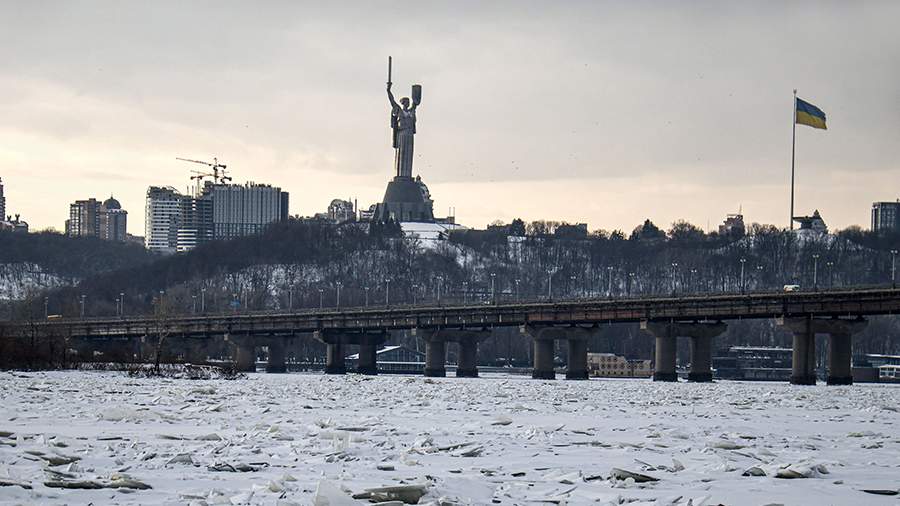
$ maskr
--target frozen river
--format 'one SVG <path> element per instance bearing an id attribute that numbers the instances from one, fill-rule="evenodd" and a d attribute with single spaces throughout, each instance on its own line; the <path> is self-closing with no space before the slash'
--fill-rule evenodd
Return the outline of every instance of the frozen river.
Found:
<path id="1" fill-rule="evenodd" d="M 422 494 L 419 504 L 747 504 L 898 504 L 898 497 L 868 493 L 863 490 L 896 491 L 900 486 L 900 388 L 893 386 L 801 387 L 778 383 L 668 384 L 642 380 L 540 381 L 503 375 L 477 379 L 254 374 L 237 381 L 202 381 L 130 378 L 120 373 L 80 372 L 0 373 L 0 504 L 366 504 L 350 496 L 377 487 L 395 486 L 408 500 Z M 390 489 L 372 492 L 372 500 L 393 497 Z"/>

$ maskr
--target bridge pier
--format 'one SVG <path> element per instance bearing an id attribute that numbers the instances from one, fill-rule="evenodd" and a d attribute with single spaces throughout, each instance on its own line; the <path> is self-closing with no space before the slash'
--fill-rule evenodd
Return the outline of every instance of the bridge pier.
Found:
<path id="1" fill-rule="evenodd" d="M 240 372 L 256 372 L 256 356 L 255 347 L 251 344 L 235 343 L 233 359 L 234 359 L 236 370 Z"/>
<path id="2" fill-rule="evenodd" d="M 677 355 L 677 338 L 681 336 L 690 337 L 691 367 L 687 380 L 695 382 L 708 382 L 712 381 L 711 363 L 712 359 L 712 339 L 726 331 L 728 326 L 721 322 L 645 322 L 641 322 L 641 327 L 655 337 L 655 355 L 653 381 L 677 381 L 676 361 Z"/>
<path id="3" fill-rule="evenodd" d="M 446 377 L 446 372 L 445 364 L 446 362 L 446 342 L 442 340 L 426 340 L 425 345 L 425 363 L 424 376 L 429 377 Z"/>
<path id="4" fill-rule="evenodd" d="M 356 332 L 333 330 L 319 330 L 314 333 L 314 338 L 326 345 L 326 361 L 325 374 L 346 374 L 345 355 L 347 345 L 356 345 L 360 346 L 357 372 L 368 374 L 377 374 L 377 355 L 375 351 L 379 345 L 384 343 L 387 339 L 386 331 L 374 332 Z"/>
<path id="5" fill-rule="evenodd" d="M 195 365 L 203 365 L 207 363 L 208 353 L 206 340 L 191 339 L 186 341 L 183 346 L 183 357 L 185 362 Z"/>
<path id="6" fill-rule="evenodd" d="M 555 355 L 555 341 L 559 339 L 566 339 L 568 344 L 566 379 L 588 379 L 587 358 L 587 341 L 593 329 L 573 326 L 550 326 L 522 325 L 519 330 L 533 339 L 533 353 L 534 358 L 532 378 L 537 379 L 555 379 L 554 359 Z"/>
<path id="7" fill-rule="evenodd" d="M 271 339 L 267 346 L 268 352 L 268 358 L 266 366 L 266 373 L 283 373 L 287 372 L 285 357 L 285 343 L 281 340 Z"/>
<path id="8" fill-rule="evenodd" d="M 490 329 L 485 328 L 479 329 L 414 329 L 414 335 L 422 332 L 426 350 L 426 360 L 424 375 L 431 377 L 446 377 L 446 342 L 456 342 L 458 346 L 458 359 L 456 377 L 478 377 L 477 360 L 477 351 L 479 343 L 490 336 Z"/>
<path id="9" fill-rule="evenodd" d="M 373 344 L 361 344 L 358 353 L 359 358 L 357 368 L 357 373 L 367 375 L 378 375 L 377 364 L 377 345 Z"/>
<path id="10" fill-rule="evenodd" d="M 792 371 L 790 383 L 800 385 L 815 385 L 817 380 L 816 369 L 815 334 L 828 334 L 828 353 L 827 362 L 828 368 L 826 380 L 827 385 L 848 385 L 853 383 L 851 359 L 852 355 L 852 334 L 863 330 L 867 324 L 866 320 L 859 318 L 853 320 L 833 318 L 826 319 L 806 317 L 780 319 L 779 324 L 789 329 L 793 334 Z"/>

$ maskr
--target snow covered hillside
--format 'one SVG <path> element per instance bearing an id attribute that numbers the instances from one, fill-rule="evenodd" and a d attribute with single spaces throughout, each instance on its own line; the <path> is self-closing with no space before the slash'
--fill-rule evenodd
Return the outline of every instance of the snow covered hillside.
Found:
<path id="1" fill-rule="evenodd" d="M 900 485 L 900 388 L 891 386 L 801 387 L 772 383 L 665 384 L 639 380 L 544 381 L 498 376 L 477 379 L 254 374 L 235 382 L 129 378 L 121 373 L 82 372 L 0 373 L 0 502 L 55 504 L 299 504 L 340 505 L 394 498 L 426 504 L 729 504 L 897 504 L 897 498 L 863 491 L 896 491 Z"/>

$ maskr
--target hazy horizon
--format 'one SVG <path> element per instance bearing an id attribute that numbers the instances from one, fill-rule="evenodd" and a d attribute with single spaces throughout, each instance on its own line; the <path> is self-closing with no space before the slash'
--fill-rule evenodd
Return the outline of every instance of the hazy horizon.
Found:
<path id="1" fill-rule="evenodd" d="M 323 211 L 333 198 L 356 198 L 363 209 L 379 201 L 393 172 L 388 107 L 384 89 L 387 55 L 394 56 L 395 93 L 406 96 L 413 82 L 424 86 L 418 117 L 415 170 L 430 187 L 438 217 L 454 206 L 459 223 L 480 228 L 496 219 L 553 220 L 588 223 L 590 228 L 629 231 L 648 218 L 664 229 L 680 218 L 707 229 L 742 207 L 746 221 L 788 226 L 792 91 L 828 113 L 828 131 L 797 126 L 797 215 L 819 210 L 831 229 L 868 225 L 871 202 L 897 199 L 900 193 L 892 184 L 900 173 L 900 40 L 895 34 L 900 4 L 888 2 L 803 2 L 789 3 L 695 2 L 689 8 L 664 2 L 480 3 L 397 2 L 338 7 L 302 2 L 253 4 L 212 2 L 174 3 L 50 2 L 0 6 L 0 54 L 6 64 L 0 78 L 0 175 L 6 188 L 7 214 L 19 213 L 35 230 L 51 227 L 62 231 L 71 201 L 115 195 L 129 213 L 128 232 L 143 236 L 144 195 L 149 185 L 186 188 L 194 166 L 174 158 L 213 159 L 226 163 L 235 182 L 254 181 L 278 186 L 291 193 L 291 214 L 310 215 Z"/>

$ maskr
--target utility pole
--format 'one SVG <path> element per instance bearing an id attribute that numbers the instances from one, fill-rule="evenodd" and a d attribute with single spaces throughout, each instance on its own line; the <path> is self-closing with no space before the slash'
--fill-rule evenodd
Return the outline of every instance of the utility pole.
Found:
<path id="1" fill-rule="evenodd" d="M 812 257 L 814 261 L 814 268 L 813 277 L 814 291 L 818 291 L 817 278 L 817 272 L 818 260 L 820 256 L 819 254 L 813 254 Z"/>
<path id="2" fill-rule="evenodd" d="M 741 294 L 745 294 L 745 289 L 744 278 L 746 258 L 741 257 L 740 260 L 741 269 L 740 272 L 740 288 Z"/>
<path id="3" fill-rule="evenodd" d="M 896 257 L 899 250 L 893 249 L 891 251 L 892 257 L 891 276 L 892 284 L 892 288 L 896 289 Z"/>

